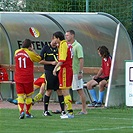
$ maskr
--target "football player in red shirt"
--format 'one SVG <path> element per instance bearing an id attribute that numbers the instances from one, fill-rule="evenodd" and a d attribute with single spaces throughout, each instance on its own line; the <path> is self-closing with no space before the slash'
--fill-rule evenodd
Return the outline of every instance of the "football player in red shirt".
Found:
<path id="1" fill-rule="evenodd" d="M 107 86 L 108 81 L 110 72 L 111 65 L 111 61 L 112 59 L 109 52 L 108 48 L 105 46 L 101 46 L 97 49 L 98 51 L 99 56 L 102 58 L 102 64 L 100 69 L 97 74 L 97 75 L 94 76 L 92 80 L 90 80 L 87 84 L 87 88 L 88 88 L 91 95 L 93 99 L 93 102 L 90 104 L 88 104 L 88 107 L 101 107 L 102 105 L 104 95 L 104 91 Z M 98 85 L 99 83 L 99 99 L 97 99 L 96 93 L 94 89 L 94 86 Z"/>
<path id="2" fill-rule="evenodd" d="M 14 78 L 16 83 L 16 90 L 18 98 L 18 106 L 20 114 L 19 120 L 20 119 L 24 119 L 25 114 L 24 111 L 24 95 L 26 95 L 26 116 L 27 118 L 31 118 L 33 117 L 30 112 L 31 111 L 32 103 L 32 95 L 34 91 L 33 86 L 34 79 L 33 70 L 33 62 L 39 62 L 41 59 L 41 57 L 34 51 L 32 41 L 28 39 L 25 39 L 22 45 L 22 48 L 15 51 L 14 57 L 15 63 L 15 74 Z"/>
<path id="3" fill-rule="evenodd" d="M 72 59 L 73 55 L 72 50 L 72 46 L 71 44 L 67 44 L 66 40 L 65 39 L 64 34 L 62 32 L 58 31 L 53 34 L 53 38 L 58 45 L 58 62 L 53 71 L 53 74 L 56 75 L 56 73 L 59 67 L 60 67 L 60 70 L 58 75 L 59 81 L 59 87 L 62 91 L 62 93 L 64 97 L 64 101 L 67 106 L 67 109 L 68 113 L 61 116 L 62 120 L 64 118 L 74 118 L 72 106 L 72 101 L 69 91 L 70 87 L 71 89 L 72 81 L 73 74 L 72 65 Z"/>

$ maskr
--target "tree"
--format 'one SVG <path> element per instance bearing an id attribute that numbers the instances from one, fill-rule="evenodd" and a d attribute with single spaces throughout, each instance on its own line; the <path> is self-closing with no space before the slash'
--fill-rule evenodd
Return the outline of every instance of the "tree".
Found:
<path id="1" fill-rule="evenodd" d="M 22 11 L 24 7 L 25 9 L 26 5 L 26 0 L 2 0 L 0 3 L 0 10 L 3 11 Z"/>

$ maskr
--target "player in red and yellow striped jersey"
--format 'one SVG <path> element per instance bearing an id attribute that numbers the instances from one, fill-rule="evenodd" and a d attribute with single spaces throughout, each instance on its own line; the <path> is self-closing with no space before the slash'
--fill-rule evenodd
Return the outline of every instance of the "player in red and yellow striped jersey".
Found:
<path id="1" fill-rule="evenodd" d="M 20 114 L 20 115 L 19 119 L 23 119 L 25 114 L 24 111 L 24 95 L 26 95 L 26 116 L 27 118 L 31 118 L 33 117 L 30 112 L 32 105 L 32 95 L 34 90 L 33 87 L 34 78 L 33 71 L 33 62 L 38 62 L 42 59 L 41 58 L 33 49 L 33 46 L 31 42 L 31 40 L 27 39 L 26 38 L 22 45 L 22 48 L 15 51 L 14 59 L 15 61 L 15 74 L 14 78 L 16 83 L 16 90 L 18 98 L 18 106 Z"/>
<path id="2" fill-rule="evenodd" d="M 60 68 L 60 70 L 58 75 L 59 79 L 59 84 L 60 84 L 59 88 L 61 89 L 64 96 L 64 100 L 66 105 L 67 105 L 67 109 L 68 113 L 64 115 L 61 116 L 61 118 L 74 118 L 72 106 L 72 101 L 69 91 L 70 87 L 71 89 L 72 81 L 73 74 L 72 67 L 72 46 L 71 44 L 67 44 L 66 39 L 65 41 L 64 34 L 62 32 L 58 31 L 53 34 L 53 38 L 59 46 L 58 47 L 58 62 L 53 71 L 53 73 L 55 76 L 58 68 L 59 66 Z"/>

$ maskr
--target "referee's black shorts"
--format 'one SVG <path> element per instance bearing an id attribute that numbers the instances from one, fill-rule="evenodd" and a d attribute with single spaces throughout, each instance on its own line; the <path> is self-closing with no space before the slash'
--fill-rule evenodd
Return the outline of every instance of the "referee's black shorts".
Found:
<path id="1" fill-rule="evenodd" d="M 59 89 L 59 83 L 58 74 L 57 72 L 57 76 L 55 76 L 53 75 L 53 71 L 45 70 L 45 76 L 47 84 L 47 85 L 46 89 L 49 90 L 47 89 L 57 91 L 55 90 Z"/>

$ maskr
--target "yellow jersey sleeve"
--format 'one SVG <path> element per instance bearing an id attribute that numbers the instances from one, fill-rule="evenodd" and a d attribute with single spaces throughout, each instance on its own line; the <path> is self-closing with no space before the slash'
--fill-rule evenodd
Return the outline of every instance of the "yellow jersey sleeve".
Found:
<path id="1" fill-rule="evenodd" d="M 32 51 L 28 50 L 30 49 L 25 48 L 21 48 L 21 49 L 16 50 L 14 56 L 20 51 L 23 50 L 27 53 L 31 60 L 31 61 L 36 62 L 42 61 L 41 60 L 41 56 L 37 54 Z"/>
<path id="2" fill-rule="evenodd" d="M 44 78 L 45 77 L 43 73 L 40 77 L 40 78 Z"/>
<path id="3" fill-rule="evenodd" d="M 60 42 L 59 50 L 58 53 L 59 53 L 58 56 L 58 61 L 60 62 L 64 62 L 66 60 L 67 54 L 67 50 L 68 48 L 66 40 L 64 40 Z"/>
<path id="4" fill-rule="evenodd" d="M 32 51 L 31 51 L 27 49 L 24 51 L 29 55 L 30 59 L 34 62 L 39 62 L 41 59 L 41 57 L 37 54 Z"/>

